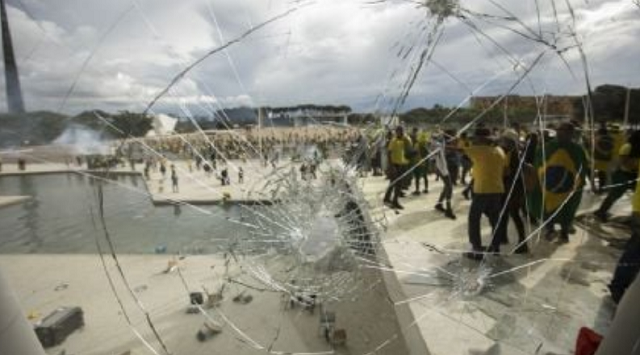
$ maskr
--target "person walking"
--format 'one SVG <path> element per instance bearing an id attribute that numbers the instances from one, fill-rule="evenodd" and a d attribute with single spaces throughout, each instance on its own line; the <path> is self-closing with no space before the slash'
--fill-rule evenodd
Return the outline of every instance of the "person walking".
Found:
<path id="1" fill-rule="evenodd" d="M 433 150 L 436 152 L 435 157 L 435 161 L 437 176 L 439 176 L 444 185 L 437 202 L 435 209 L 445 214 L 445 216 L 451 219 L 456 219 L 451 206 L 451 202 L 453 191 L 453 184 L 450 171 L 446 157 L 447 143 L 445 134 L 441 136 L 433 139 Z"/>
<path id="2" fill-rule="evenodd" d="M 575 128 L 572 123 L 565 123 L 556 128 L 556 138 L 549 141 L 543 141 L 544 149 L 539 149 L 536 160 L 536 165 L 542 187 L 542 198 L 543 220 L 546 224 L 546 236 L 549 241 L 555 238 L 554 224 L 560 224 L 561 230 L 557 242 L 561 244 L 568 243 L 570 230 L 582 198 L 582 193 L 586 178 L 590 170 L 590 163 L 584 148 L 580 145 L 574 142 Z M 590 176 L 592 187 L 594 181 Z"/>
<path id="3" fill-rule="evenodd" d="M 160 172 L 162 176 L 163 180 L 165 178 L 167 170 L 166 167 L 164 160 L 160 162 Z"/>
<path id="4" fill-rule="evenodd" d="M 521 214 L 524 210 L 525 200 L 525 184 L 523 172 L 524 165 L 523 161 L 524 157 L 521 153 L 518 145 L 519 137 L 517 131 L 510 129 L 502 133 L 500 141 L 500 146 L 506 154 L 508 165 L 507 171 L 504 180 L 505 191 L 501 210 L 500 223 L 501 230 L 499 235 L 505 238 L 501 242 L 507 243 L 508 228 L 509 220 L 513 220 L 518 234 L 518 246 L 515 251 L 516 255 L 529 252 L 528 246 L 525 240 L 526 236 L 524 221 Z"/>
<path id="5" fill-rule="evenodd" d="M 407 170 L 409 163 L 406 153 L 411 147 L 410 140 L 404 134 L 404 130 L 402 126 L 398 126 L 395 131 L 395 135 L 391 140 L 387 148 L 389 164 L 389 176 L 390 182 L 385 194 L 383 202 L 388 206 L 394 209 L 403 209 L 399 202 L 399 198 L 402 192 L 404 179 L 404 175 Z"/>
<path id="6" fill-rule="evenodd" d="M 474 143 L 465 149 L 464 153 L 471 159 L 473 166 L 473 196 L 468 217 L 468 235 L 472 250 L 464 255 L 468 258 L 474 260 L 482 260 L 485 252 L 481 237 L 481 221 L 482 215 L 487 215 L 492 229 L 492 237 L 487 251 L 491 253 L 498 253 L 500 249 L 500 243 L 505 237 L 501 235 L 502 229 L 498 224 L 503 201 L 503 194 L 505 193 L 504 180 L 508 167 L 508 161 L 505 154 L 501 148 L 495 145 L 490 137 L 491 131 L 485 127 L 480 127 L 475 130 Z"/>
<path id="7" fill-rule="evenodd" d="M 640 131 L 635 131 L 629 138 L 628 142 L 621 147 L 618 156 L 618 167 L 612 175 L 611 184 L 607 189 L 608 193 L 598 209 L 593 215 L 602 222 L 607 222 L 609 215 L 609 211 L 616 201 L 622 197 L 626 191 L 635 187 L 640 157 Z"/>
<path id="8" fill-rule="evenodd" d="M 171 176 L 172 186 L 172 190 L 174 193 L 178 193 L 179 191 L 178 180 L 178 176 L 177 174 L 175 165 L 172 164 L 171 167 Z"/>
<path id="9" fill-rule="evenodd" d="M 416 129 L 413 140 L 415 153 L 412 160 L 413 176 L 415 184 L 415 190 L 412 194 L 417 196 L 421 194 L 420 187 L 420 180 L 424 180 L 424 188 L 423 193 L 428 193 L 428 187 L 427 167 L 428 169 L 427 161 L 423 160 L 429 155 L 428 143 L 426 133 L 417 131 Z"/>

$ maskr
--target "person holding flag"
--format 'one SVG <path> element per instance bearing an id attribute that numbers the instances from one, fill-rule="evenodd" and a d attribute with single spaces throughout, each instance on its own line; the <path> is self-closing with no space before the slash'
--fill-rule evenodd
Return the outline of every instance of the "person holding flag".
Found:
<path id="1" fill-rule="evenodd" d="M 572 123 L 565 123 L 556 128 L 556 138 L 549 141 L 543 141 L 544 149 L 538 149 L 535 166 L 537 167 L 542 193 L 543 223 L 546 223 L 547 239 L 552 240 L 555 235 L 554 230 L 554 225 L 559 224 L 561 228 L 558 243 L 563 244 L 569 242 L 569 234 L 581 200 L 586 177 L 589 176 L 590 167 L 586 152 L 582 146 L 574 142 L 575 128 Z"/>

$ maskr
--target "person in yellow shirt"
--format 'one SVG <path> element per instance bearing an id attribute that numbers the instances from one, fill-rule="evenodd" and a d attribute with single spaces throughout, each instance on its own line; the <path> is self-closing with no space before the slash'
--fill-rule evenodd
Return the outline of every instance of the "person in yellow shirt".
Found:
<path id="1" fill-rule="evenodd" d="M 484 253 L 480 231 L 482 215 L 486 215 L 489 219 L 492 229 L 492 237 L 488 251 L 494 253 L 499 253 L 500 241 L 505 239 L 505 236 L 499 235 L 502 229 L 499 225 L 499 221 L 505 189 L 503 180 L 508 167 L 508 160 L 502 149 L 496 146 L 490 137 L 490 130 L 483 127 L 475 129 L 475 142 L 463 151 L 471 159 L 473 166 L 473 195 L 468 218 L 468 231 L 469 241 L 472 247 L 472 251 L 464 255 L 469 258 L 475 260 L 482 260 Z"/>
<path id="2" fill-rule="evenodd" d="M 615 124 L 611 124 L 608 129 L 614 141 L 613 152 L 613 156 L 612 158 L 614 163 L 617 163 L 619 156 L 619 152 L 623 145 L 627 142 L 627 138 L 625 132 L 621 130 L 619 125 Z"/>
<path id="3" fill-rule="evenodd" d="M 640 156 L 640 131 L 635 131 L 629 138 L 628 142 L 620 148 L 618 156 L 618 167 L 612 175 L 612 182 L 608 189 L 608 194 L 597 211 L 593 213 L 596 218 L 603 222 L 608 221 L 608 212 L 615 202 L 624 195 L 626 191 L 635 187 Z"/>
<path id="4" fill-rule="evenodd" d="M 613 300 L 618 303 L 627 289 L 634 281 L 640 270 L 640 183 L 635 183 L 635 192 L 632 201 L 632 221 L 631 225 L 632 235 L 626 245 L 623 253 L 619 260 L 612 280 L 608 286 Z"/>
<path id="5" fill-rule="evenodd" d="M 389 175 L 390 183 L 386 191 L 384 198 L 384 203 L 394 209 L 403 209 L 398 200 L 402 192 L 401 191 L 405 181 L 404 176 L 409 164 L 409 161 L 406 153 L 412 149 L 412 144 L 408 137 L 404 135 L 404 130 L 402 126 L 398 126 L 395 131 L 395 135 L 388 144 Z"/>
<path id="6" fill-rule="evenodd" d="M 413 148 L 414 154 L 411 160 L 411 164 L 413 171 L 413 177 L 415 184 L 415 191 L 411 194 L 416 195 L 420 195 L 420 180 L 424 180 L 424 193 L 428 193 L 427 162 L 422 160 L 429 155 L 427 136 L 424 132 L 419 132 L 418 128 L 414 128 L 414 132 L 412 135 Z"/>

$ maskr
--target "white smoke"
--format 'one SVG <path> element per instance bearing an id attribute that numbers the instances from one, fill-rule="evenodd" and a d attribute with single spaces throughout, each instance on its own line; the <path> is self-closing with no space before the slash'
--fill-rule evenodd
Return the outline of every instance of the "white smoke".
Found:
<path id="1" fill-rule="evenodd" d="M 109 144 L 102 139 L 100 133 L 78 124 L 72 124 L 65 129 L 62 134 L 53 141 L 53 144 L 71 146 L 75 154 L 82 155 L 100 154 L 105 155 L 110 154 L 110 149 Z"/>

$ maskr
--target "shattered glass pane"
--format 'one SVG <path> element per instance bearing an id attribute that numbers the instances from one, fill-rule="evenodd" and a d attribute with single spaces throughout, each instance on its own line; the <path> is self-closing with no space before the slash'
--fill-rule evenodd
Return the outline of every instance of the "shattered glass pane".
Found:
<path id="1" fill-rule="evenodd" d="M 0 121 L 0 268 L 16 298 L 0 297 L 1 308 L 20 310 L 28 330 L 24 339 L 10 336 L 0 313 L 0 344 L 44 346 L 46 354 L 266 354 L 572 354 L 582 326 L 606 335 L 615 311 L 610 281 L 633 228 L 628 218 L 638 161 L 616 185 L 626 160 L 617 156 L 639 122 L 634 75 L 639 1 L 482 0 L 271 1 L 201 0 L 179 3 L 163 0 L 76 1 L 1 0 L 5 89 Z M 471 200 L 479 197 L 472 180 L 497 167 L 470 162 L 465 149 L 481 140 L 483 128 L 508 154 L 515 177 L 503 185 L 499 204 L 485 212 L 508 224 L 500 249 L 471 248 Z M 589 163 L 550 171 L 554 144 L 569 121 Z M 621 191 L 613 208 L 593 216 L 608 190 Z M 483 220 L 479 228 L 486 246 L 501 233 Z M 559 232 L 551 231 L 566 210 L 576 207 L 576 216 Z M 412 145 L 393 141 L 395 126 L 404 126 Z M 599 185 L 577 183 L 582 174 L 599 181 Z M 599 139 L 621 131 L 619 143 Z M 535 202 L 529 185 L 542 189 Z M 603 147 L 617 153 L 601 159 Z M 545 209 L 550 201 L 558 203 L 553 213 Z"/>

